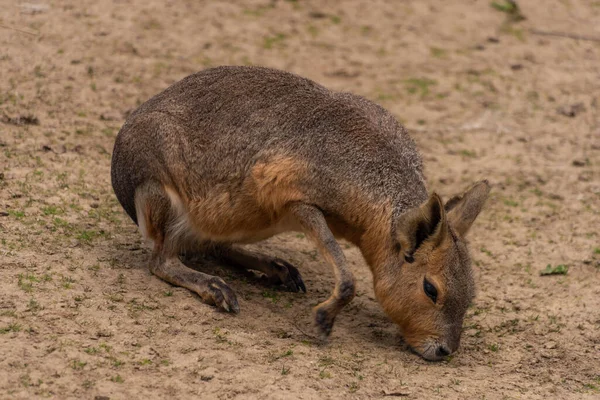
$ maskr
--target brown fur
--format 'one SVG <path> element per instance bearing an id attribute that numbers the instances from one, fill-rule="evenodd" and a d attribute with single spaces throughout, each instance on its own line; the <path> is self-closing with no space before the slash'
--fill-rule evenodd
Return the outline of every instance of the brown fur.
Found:
<path id="1" fill-rule="evenodd" d="M 329 299 L 315 307 L 315 320 L 322 334 L 328 335 L 340 310 L 355 296 L 354 278 L 335 238 L 345 238 L 360 248 L 373 273 L 376 296 L 389 316 L 399 325 L 407 342 L 427 359 L 436 359 L 458 348 L 462 319 L 475 290 L 464 236 L 483 206 L 490 185 L 483 181 L 444 205 L 437 194 L 427 195 L 421 159 L 410 136 L 386 110 L 364 98 L 346 93 L 333 92 L 311 81 L 282 71 L 253 67 L 219 67 L 191 75 L 146 102 L 130 115 L 115 142 L 111 174 L 116 196 L 145 236 L 155 244 L 150 268 L 158 277 L 196 292 L 206 301 L 233 312 L 240 309 L 235 295 L 222 280 L 184 267 L 174 256 L 181 254 L 203 257 L 211 255 L 246 268 L 259 270 L 291 290 L 306 290 L 299 272 L 285 261 L 241 250 L 234 243 L 258 241 L 288 230 L 303 230 L 315 243 L 334 273 L 336 284 Z M 424 278 L 436 287 L 438 294 L 435 304 L 424 292 Z"/>

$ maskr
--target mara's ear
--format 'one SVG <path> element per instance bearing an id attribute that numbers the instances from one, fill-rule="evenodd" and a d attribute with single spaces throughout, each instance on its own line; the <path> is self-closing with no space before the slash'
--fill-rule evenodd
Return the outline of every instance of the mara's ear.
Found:
<path id="1" fill-rule="evenodd" d="M 490 191 L 490 186 L 487 179 L 476 183 L 463 194 L 452 198 L 446 203 L 445 207 L 450 225 L 462 236 L 466 234 L 483 207 Z"/>
<path id="2" fill-rule="evenodd" d="M 400 246 L 400 250 L 404 253 L 405 260 L 410 263 L 414 262 L 413 254 L 425 240 L 429 240 L 434 241 L 434 246 L 439 245 L 445 237 L 447 230 L 446 214 L 441 198 L 433 192 L 428 201 L 419 207 L 411 209 L 401 215 L 396 224 L 396 238 L 397 242 Z"/>

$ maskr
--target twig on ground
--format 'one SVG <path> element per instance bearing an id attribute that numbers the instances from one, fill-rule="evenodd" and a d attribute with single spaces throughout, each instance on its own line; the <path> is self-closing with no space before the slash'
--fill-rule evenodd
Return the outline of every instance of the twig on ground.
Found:
<path id="1" fill-rule="evenodd" d="M 530 29 L 530 33 L 537 35 L 546 36 L 562 37 L 567 38 L 578 40 L 582 40 L 600 42 L 600 37 L 595 37 L 591 36 L 574 34 L 570 33 L 551 31 L 545 31 L 534 29 Z"/>
<path id="2" fill-rule="evenodd" d="M 315 341 L 319 341 L 321 340 L 317 337 L 309 334 L 303 331 L 297 324 L 293 322 L 292 325 L 299 331 L 304 335 L 309 338 L 313 339 Z"/>
<path id="3" fill-rule="evenodd" d="M 22 30 L 17 28 L 11 27 L 4 25 L 0 24 L 0 28 L 3 28 L 16 31 L 21 33 L 28 34 L 33 36 L 37 36 L 38 34 L 38 33 Z"/>

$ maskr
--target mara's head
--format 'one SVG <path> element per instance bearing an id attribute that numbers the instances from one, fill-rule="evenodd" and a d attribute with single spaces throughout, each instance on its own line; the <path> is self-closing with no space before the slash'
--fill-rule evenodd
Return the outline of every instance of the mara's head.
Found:
<path id="1" fill-rule="evenodd" d="M 455 351 L 459 346 L 464 316 L 474 296 L 475 291 L 470 257 L 464 237 L 484 205 L 490 189 L 486 180 L 473 186 L 461 196 L 455 196 L 444 205 L 437 194 L 432 194 L 426 203 L 402 214 L 394 222 L 392 231 L 392 246 L 384 266 L 375 277 L 375 293 L 384 310 L 392 320 L 398 324 L 405 341 L 415 351 L 428 360 L 438 360 Z"/>

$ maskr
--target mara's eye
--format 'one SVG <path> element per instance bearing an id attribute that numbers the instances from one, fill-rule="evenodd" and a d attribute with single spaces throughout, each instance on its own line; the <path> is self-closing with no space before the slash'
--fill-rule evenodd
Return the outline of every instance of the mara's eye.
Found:
<path id="1" fill-rule="evenodd" d="M 425 292 L 428 297 L 435 303 L 436 303 L 437 299 L 437 290 L 434 285 L 430 283 L 427 279 L 424 279 L 423 286 Z"/>

